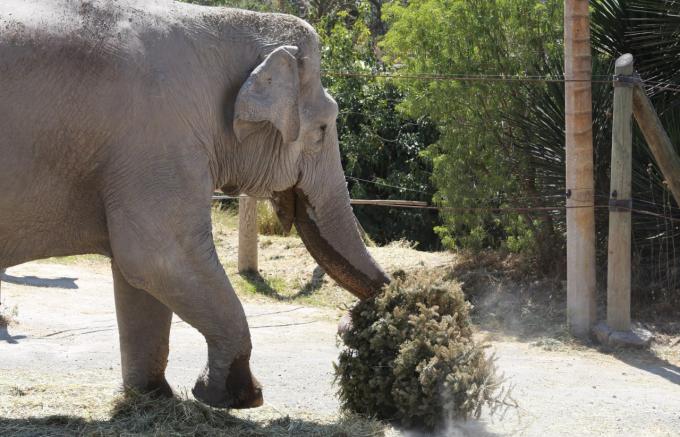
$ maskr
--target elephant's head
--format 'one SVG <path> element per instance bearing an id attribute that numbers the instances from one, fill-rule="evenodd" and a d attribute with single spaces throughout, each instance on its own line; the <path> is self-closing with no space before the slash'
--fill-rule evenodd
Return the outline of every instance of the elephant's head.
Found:
<path id="1" fill-rule="evenodd" d="M 314 33 L 311 43 L 299 46 L 282 46 L 272 51 L 252 72 L 239 91 L 234 108 L 233 129 L 242 154 L 249 157 L 241 161 L 241 175 L 238 189 L 248 194 L 271 197 L 275 209 L 283 227 L 288 231 L 294 223 L 307 249 L 323 269 L 343 287 L 363 300 L 375 295 L 389 280 L 368 252 L 360 236 L 351 206 L 341 161 L 336 125 L 338 106 L 321 84 L 318 42 Z"/>

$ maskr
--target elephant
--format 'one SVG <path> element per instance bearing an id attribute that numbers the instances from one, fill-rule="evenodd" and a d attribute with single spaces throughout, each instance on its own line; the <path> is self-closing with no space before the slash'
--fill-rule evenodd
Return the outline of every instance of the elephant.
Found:
<path id="1" fill-rule="evenodd" d="M 211 225 L 211 197 L 215 190 L 270 199 L 285 230 L 295 226 L 307 249 L 329 276 L 360 299 L 372 297 L 390 280 L 367 251 L 357 229 L 343 172 L 336 125 L 338 106 L 321 84 L 319 37 L 307 22 L 289 15 L 196 5 L 164 0 L 3 0 L 0 4 L 0 269 L 41 258 L 83 254 L 102 254 L 111 260 L 124 387 L 172 396 L 172 391 L 165 377 L 170 326 L 173 313 L 199 331 L 208 345 L 207 363 L 192 391 L 195 397 L 208 405 L 225 408 L 252 408 L 263 404 L 262 388 L 250 371 L 251 339 L 244 311 L 216 254 Z"/>

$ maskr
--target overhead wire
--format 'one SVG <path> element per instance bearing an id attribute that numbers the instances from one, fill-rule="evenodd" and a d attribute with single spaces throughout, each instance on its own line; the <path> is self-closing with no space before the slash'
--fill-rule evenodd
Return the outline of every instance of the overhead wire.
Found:
<path id="1" fill-rule="evenodd" d="M 610 84 L 617 80 L 615 75 L 593 75 L 589 78 L 584 79 L 576 78 L 569 78 L 565 76 L 537 75 L 474 74 L 462 73 L 409 73 L 366 71 L 332 70 L 322 70 L 322 75 L 329 77 L 354 77 L 416 80 L 429 81 L 487 82 L 546 83 L 568 83 L 572 82 L 579 83 L 587 82 L 597 84 Z M 640 83 L 650 86 L 659 90 L 680 93 L 680 84 L 638 78 Z"/>
<path id="2" fill-rule="evenodd" d="M 516 75 L 494 74 L 473 74 L 461 73 L 457 74 L 441 73 L 397 73 L 370 71 L 326 70 L 322 70 L 322 75 L 333 77 L 359 77 L 401 79 L 433 81 L 477 81 L 500 82 L 542 82 L 553 83 L 576 82 L 609 83 L 613 82 L 613 76 L 609 75 L 595 75 L 588 79 L 581 79 L 551 76 L 545 75 Z"/>

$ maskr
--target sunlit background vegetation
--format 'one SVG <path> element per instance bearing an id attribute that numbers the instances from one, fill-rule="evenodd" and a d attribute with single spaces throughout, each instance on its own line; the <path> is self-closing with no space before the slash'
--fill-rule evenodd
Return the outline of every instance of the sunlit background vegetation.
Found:
<path id="1" fill-rule="evenodd" d="M 322 80 L 341 106 L 338 124 L 342 155 L 350 191 L 353 198 L 421 200 L 452 209 L 439 212 L 358 206 L 354 209 L 365 230 L 378 245 L 402 238 L 415 242 L 423 249 L 499 250 L 524 254 L 539 273 L 564 275 L 565 211 L 466 211 L 459 208 L 523 208 L 564 207 L 564 84 L 538 81 L 515 82 L 399 79 L 326 74 Z M 297 15 L 313 24 L 322 38 L 323 68 L 328 72 L 463 75 L 563 77 L 563 0 L 417 0 L 402 2 L 379 0 L 198 0 L 194 3 L 231 6 L 263 11 L 280 11 Z M 657 83 L 646 85 L 675 145 L 680 143 L 680 97 L 660 84 L 677 83 L 680 75 L 680 57 L 677 43 L 680 30 L 680 3 L 669 0 L 597 0 L 591 1 L 594 75 L 593 93 L 595 156 L 596 201 L 604 206 L 608 199 L 612 88 L 606 81 L 613 72 L 613 62 L 621 53 L 634 53 L 641 77 Z M 657 300 L 677 296 L 678 225 L 662 218 L 634 215 L 634 279 L 646 289 L 638 298 Z M 670 216 L 678 216 L 675 204 L 639 132 L 634 133 L 634 207 Z M 607 209 L 600 209 L 597 216 L 598 250 L 601 262 L 606 254 Z"/>

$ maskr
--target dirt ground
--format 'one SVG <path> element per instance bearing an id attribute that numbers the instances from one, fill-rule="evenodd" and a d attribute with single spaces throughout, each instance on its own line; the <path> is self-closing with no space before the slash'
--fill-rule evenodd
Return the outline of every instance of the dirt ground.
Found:
<path id="1" fill-rule="evenodd" d="M 588 436 L 675 436 L 680 434 L 680 338 L 663 334 L 663 342 L 650 351 L 626 352 L 601 352 L 591 345 L 581 345 L 564 337 L 564 328 L 537 314 L 547 305 L 528 306 L 516 300 L 520 294 L 500 289 L 474 297 L 477 307 L 478 337 L 487 340 L 519 406 L 502 416 L 483 415 L 481 420 L 450 424 L 445 434 L 453 436 Z M 12 315 L 16 323 L 0 330 L 0 422 L 10 423 L 18 429 L 33 424 L 35 418 L 68 415 L 90 420 L 108 420 L 112 402 L 120 386 L 120 365 L 111 276 L 107 259 L 90 256 L 29 263 L 9 269 L 2 279 L 4 313 Z M 253 339 L 252 369 L 264 386 L 265 406 L 236 413 L 237 417 L 258 422 L 291 417 L 307 423 L 338 423 L 340 417 L 333 382 L 333 362 L 338 356 L 335 333 L 338 319 L 354 299 L 321 272 L 298 238 L 260 236 L 260 272 L 245 277 L 236 273 L 237 225 L 229 215 L 220 214 L 214 217 L 214 235 L 220 258 L 246 309 Z M 453 270 L 471 291 L 478 289 L 475 278 L 492 278 L 495 273 L 475 259 L 473 269 L 451 254 L 419 252 L 403 241 L 370 250 L 385 271 L 430 269 L 445 265 L 463 266 L 463 271 Z M 207 356 L 204 339 L 191 327 L 177 318 L 173 323 L 168 379 L 178 392 L 188 394 Z M 410 433 L 386 427 L 377 435 L 402 435 Z M 546 292 L 533 293 L 528 289 L 529 296 L 552 296 Z M 563 320 L 558 310 L 551 320 Z M 502 281 L 486 281 L 502 288 Z"/>
<path id="2" fill-rule="evenodd" d="M 77 415 L 89 419 L 105 416 L 109 404 L 120 384 L 119 355 L 111 279 L 106 263 L 96 258 L 67 264 L 34 262 L 8 269 L 2 283 L 2 296 L 5 307 L 13 308 L 17 323 L 0 330 L 0 421 L 18 421 L 53 415 Z M 519 407 L 508 411 L 503 418 L 483 416 L 479 421 L 451 424 L 446 435 L 493 436 L 676 436 L 680 434 L 680 342 L 666 348 L 663 355 L 651 352 L 602 353 L 592 348 L 552 340 L 530 341 L 483 331 L 478 335 L 489 338 L 500 370 L 505 376 Z M 340 312 L 335 308 L 296 303 L 294 299 L 272 294 L 272 281 L 253 285 L 250 280 L 234 280 L 237 289 L 244 299 L 253 338 L 252 368 L 264 386 L 266 403 L 260 411 L 238 413 L 257 419 L 263 411 L 271 417 L 309 417 L 321 421 L 334 421 L 338 416 L 338 403 L 334 395 L 332 363 L 338 355 L 335 337 L 336 321 Z M 205 360 L 206 348 L 202 337 L 192 328 L 180 320 L 174 320 L 168 378 L 178 392 L 189 391 Z M 416 256 L 396 256 L 397 250 L 385 249 L 385 253 L 375 253 L 378 258 L 406 259 L 409 265 L 437 264 L 435 259 L 418 260 Z M 400 431 L 385 427 L 384 435 L 400 435 Z M 279 277 L 272 268 L 262 276 Z M 310 264 L 307 280 L 313 282 L 313 268 Z M 272 267 L 269 259 L 263 266 L 263 272 Z M 309 296 L 321 288 L 314 286 Z"/>

